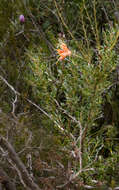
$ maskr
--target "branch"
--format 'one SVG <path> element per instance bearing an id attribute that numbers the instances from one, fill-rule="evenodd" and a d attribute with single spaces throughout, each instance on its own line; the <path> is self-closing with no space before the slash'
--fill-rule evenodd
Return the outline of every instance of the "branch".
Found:
<path id="1" fill-rule="evenodd" d="M 83 130 L 80 120 L 78 120 L 67 112 L 66 110 L 61 107 L 57 101 L 56 99 L 55 102 L 60 110 L 65 114 L 72 120 L 77 124 L 79 125 L 80 131 L 80 135 L 74 143 L 74 145 L 78 151 L 78 156 L 80 159 L 80 170 L 82 170 L 82 146 L 83 146 L 82 142 L 83 134 Z M 79 150 L 76 146 L 76 144 L 77 144 L 80 139 L 80 147 Z"/>
<path id="2" fill-rule="evenodd" d="M 38 186 L 33 180 L 30 176 L 25 166 L 21 160 L 18 156 L 13 147 L 5 138 L 0 135 L 0 142 L 1 146 L 5 147 L 8 151 L 9 153 L 9 155 L 13 163 L 16 164 L 17 167 L 21 174 L 23 180 L 26 185 L 26 187 L 27 185 L 29 189 L 36 190 L 40 190 L 40 188 Z"/>
<path id="3" fill-rule="evenodd" d="M 0 79 L 13 91 L 16 96 L 16 94 L 19 95 L 21 94 L 15 90 L 13 86 L 8 83 L 7 80 L 0 75 Z"/>
<path id="4" fill-rule="evenodd" d="M 87 171 L 93 170 L 94 172 L 94 169 L 92 168 L 88 168 L 86 169 L 80 170 L 75 174 L 74 174 L 70 177 L 69 181 L 68 181 L 64 184 L 57 186 L 57 188 L 63 188 L 67 186 L 67 185 L 71 183 L 78 177 L 80 173 Z"/>
<path id="5" fill-rule="evenodd" d="M 38 109 L 39 110 L 52 121 L 53 121 L 55 125 L 59 128 L 62 133 L 68 135 L 66 136 L 70 136 L 70 137 L 74 142 L 75 138 L 75 137 L 65 129 L 60 126 L 58 122 L 53 119 L 53 117 L 44 110 L 38 105 L 33 102 L 29 99 L 24 97 L 21 98 L 23 98 L 28 102 Z M 13 86 L 9 84 L 7 80 L 5 79 L 0 75 L 0 79 L 14 92 L 15 96 L 17 95 L 22 96 L 19 92 L 15 90 Z"/>
<path id="6" fill-rule="evenodd" d="M 12 103 L 13 107 L 12 112 L 13 115 L 16 119 L 15 112 L 16 105 L 17 99 L 17 95 L 16 93 L 15 98 Z"/>
<path id="7" fill-rule="evenodd" d="M 61 130 L 60 131 L 64 133 L 68 136 L 74 141 L 75 139 L 75 137 L 65 129 L 60 126 L 57 121 L 54 120 L 50 114 L 49 114 L 36 104 L 29 99 L 27 98 L 23 98 L 25 99 L 31 104 L 33 105 L 38 109 L 52 121 L 54 122 L 55 125 L 56 123 L 57 127 Z"/>
<path id="8" fill-rule="evenodd" d="M 61 111 L 65 114 L 77 124 L 80 125 L 78 126 L 82 128 L 81 123 L 81 122 L 71 115 L 64 109 L 60 106 L 57 100 L 55 98 L 55 102 Z"/>
<path id="9" fill-rule="evenodd" d="M 22 177 L 21 173 L 17 167 L 12 161 L 11 159 L 7 159 L 8 161 L 13 167 L 16 171 L 19 177 L 21 184 L 25 187 L 23 188 L 27 188 L 27 187 L 22 178 Z"/>

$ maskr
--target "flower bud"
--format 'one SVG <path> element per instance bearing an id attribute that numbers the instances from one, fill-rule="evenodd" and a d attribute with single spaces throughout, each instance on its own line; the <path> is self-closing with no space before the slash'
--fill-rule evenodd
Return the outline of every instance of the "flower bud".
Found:
<path id="1" fill-rule="evenodd" d="M 25 21 L 24 15 L 20 15 L 19 18 L 20 23 L 24 23 Z"/>

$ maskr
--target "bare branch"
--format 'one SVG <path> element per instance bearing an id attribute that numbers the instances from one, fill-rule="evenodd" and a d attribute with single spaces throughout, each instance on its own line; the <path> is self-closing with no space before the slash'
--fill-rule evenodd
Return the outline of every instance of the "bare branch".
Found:
<path id="1" fill-rule="evenodd" d="M 94 172 L 94 169 L 92 168 L 88 168 L 86 169 L 80 170 L 75 174 L 71 175 L 70 180 L 69 178 L 69 182 L 68 180 L 65 184 L 63 184 L 56 187 L 60 189 L 61 187 L 61 189 L 65 187 L 69 184 L 73 182 L 79 175 L 81 173 L 87 171 L 93 170 Z"/>
<path id="2" fill-rule="evenodd" d="M 24 97 L 21 98 L 23 98 L 32 105 L 34 106 L 39 110 L 52 121 L 53 121 L 63 134 L 67 134 L 65 135 L 70 136 L 70 137 L 74 142 L 75 138 L 75 137 L 65 129 L 61 127 L 57 121 L 53 119 L 53 117 L 44 110 L 38 105 L 33 102 L 29 99 Z M 21 96 L 21 94 L 17 91 L 15 90 L 13 86 L 9 84 L 7 80 L 5 79 L 0 75 L 0 79 L 15 93 L 15 95 L 17 95 Z"/>
<path id="3" fill-rule="evenodd" d="M 21 173 L 14 163 L 13 163 L 11 159 L 7 159 L 8 161 L 13 167 L 16 171 L 18 175 L 22 185 L 26 188 L 27 188 L 27 187 L 23 180 Z"/>
<path id="4" fill-rule="evenodd" d="M 79 170 L 77 173 L 72 175 L 70 180 L 72 181 L 72 180 L 76 179 L 79 175 L 80 173 L 88 171 L 94 171 L 94 168 L 87 168 L 85 169 Z"/>
<path id="5" fill-rule="evenodd" d="M 25 98 L 29 103 L 33 105 L 38 109 L 52 121 L 55 123 L 53 124 L 57 124 L 56 125 L 60 130 L 62 132 L 68 136 L 71 136 L 69 137 L 73 140 L 75 140 L 75 137 L 65 129 L 60 126 L 58 122 L 54 120 L 50 114 L 49 114 L 36 104 L 27 98 Z"/>
<path id="6" fill-rule="evenodd" d="M 77 124 L 80 126 L 78 127 L 82 127 L 81 124 L 81 122 L 74 117 L 69 114 L 66 110 L 61 107 L 56 99 L 55 98 L 55 102 L 61 111 L 65 114 Z"/>
<path id="7" fill-rule="evenodd" d="M 15 90 L 13 86 L 8 83 L 7 80 L 0 75 L 0 79 L 11 89 L 14 93 L 20 95 L 20 93 Z"/>
<path id="8" fill-rule="evenodd" d="M 78 156 L 80 159 L 80 170 L 82 170 L 82 143 L 83 133 L 83 129 L 81 123 L 81 122 L 71 115 L 64 109 L 61 107 L 57 101 L 56 99 L 55 102 L 59 109 L 65 114 L 72 120 L 77 124 L 78 124 L 78 125 L 80 129 L 80 135 L 74 143 L 74 145 L 75 147 L 78 142 L 80 139 L 80 147 L 79 150 L 76 146 L 76 148 L 78 151 Z"/>
<path id="9" fill-rule="evenodd" d="M 16 171 L 19 177 L 21 183 L 24 187 L 28 189 L 22 178 L 22 177 L 21 173 L 17 167 L 16 164 L 13 163 L 11 159 L 7 156 L 8 155 L 8 151 L 7 154 L 1 146 L 0 149 L 2 153 L 4 156 L 5 157 L 6 156 L 7 160 Z M 8 188 L 8 190 L 9 190 L 9 189 Z M 14 190 L 14 189 L 13 188 L 13 190 Z M 15 188 L 15 190 L 16 190 L 16 189 Z"/>
<path id="10" fill-rule="evenodd" d="M 15 98 L 13 102 L 12 103 L 13 106 L 12 111 L 13 116 L 16 118 L 15 113 L 15 111 L 16 105 L 15 105 L 17 101 L 17 94 L 15 94 Z"/>
<path id="11" fill-rule="evenodd" d="M 0 142 L 1 146 L 5 147 L 8 151 L 10 159 L 11 159 L 13 163 L 15 163 L 17 167 L 21 174 L 22 178 L 24 182 L 27 186 L 29 189 L 41 190 L 40 189 L 38 186 L 33 180 L 29 174 L 25 166 L 21 160 L 18 156 L 13 147 L 5 138 L 0 135 Z"/>

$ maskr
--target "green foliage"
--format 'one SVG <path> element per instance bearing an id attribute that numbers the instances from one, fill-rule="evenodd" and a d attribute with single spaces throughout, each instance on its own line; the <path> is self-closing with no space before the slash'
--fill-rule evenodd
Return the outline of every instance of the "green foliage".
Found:
<path id="1" fill-rule="evenodd" d="M 17 101 L 15 103 L 15 95 L 13 90 L 8 88 L 1 79 L 0 84 L 0 91 L 1 97 L 0 106 L 3 114 L 0 118 L 0 133 L 4 136 L 8 135 L 8 138 L 13 144 L 17 152 L 20 152 L 20 156 L 24 163 L 27 164 L 27 153 L 32 154 L 33 166 L 34 174 L 37 181 L 40 177 L 46 178 L 53 175 L 55 179 L 53 185 L 49 184 L 52 190 L 57 186 L 65 183 L 72 176 L 71 171 L 74 175 L 79 171 L 81 171 L 74 181 L 78 188 L 86 184 L 95 186 L 94 180 L 102 184 L 107 184 L 111 187 L 118 185 L 117 181 L 118 170 L 117 165 L 119 161 L 118 155 L 119 151 L 118 144 L 118 126 L 119 122 L 118 99 L 118 71 L 117 66 L 119 58 L 118 53 L 118 41 L 119 33 L 118 26 L 115 22 L 114 13 L 116 9 L 116 2 L 94 0 L 80 1 L 75 0 L 63 1 L 49 0 L 33 1 L 10 1 L 10 2 L 3 0 L 0 6 L 0 35 L 1 41 L 0 46 L 1 52 L 0 59 L 1 57 L 0 75 L 4 77 L 21 95 L 17 97 Z M 71 51 L 71 56 L 59 62 L 56 50 L 63 41 Z M 19 19 L 19 14 L 25 14 L 25 24 L 20 24 Z M 50 175 L 46 170 L 50 168 L 55 168 L 55 172 Z M 41 182 L 41 186 L 45 189 L 48 185 Z M 47 165 L 40 169 L 42 161 Z M 75 189 L 75 185 L 72 182 L 71 189 Z M 13 114 L 12 112 L 15 104 L 15 109 Z M 88 168 L 92 170 L 84 170 Z"/>

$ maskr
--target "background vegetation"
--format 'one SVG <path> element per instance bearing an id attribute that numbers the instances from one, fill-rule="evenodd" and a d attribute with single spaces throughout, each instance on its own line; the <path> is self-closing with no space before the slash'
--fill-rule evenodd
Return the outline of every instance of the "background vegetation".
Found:
<path id="1" fill-rule="evenodd" d="M 64 190 L 75 189 L 116 189 L 119 185 L 118 179 L 119 175 L 119 64 L 118 45 L 119 29 L 119 2 L 115 0 L 111 1 L 107 0 L 42 0 L 0 0 L 0 58 L 1 62 L 0 67 L 0 164 L 0 189 L 13 190 L 18 189 L 51 190 L 60 189 Z M 62 43 L 65 43 L 71 52 L 71 56 L 67 56 L 64 60 L 60 61 L 56 50 L 59 49 Z M 18 17 L 24 14 L 25 21 L 21 22 Z"/>

